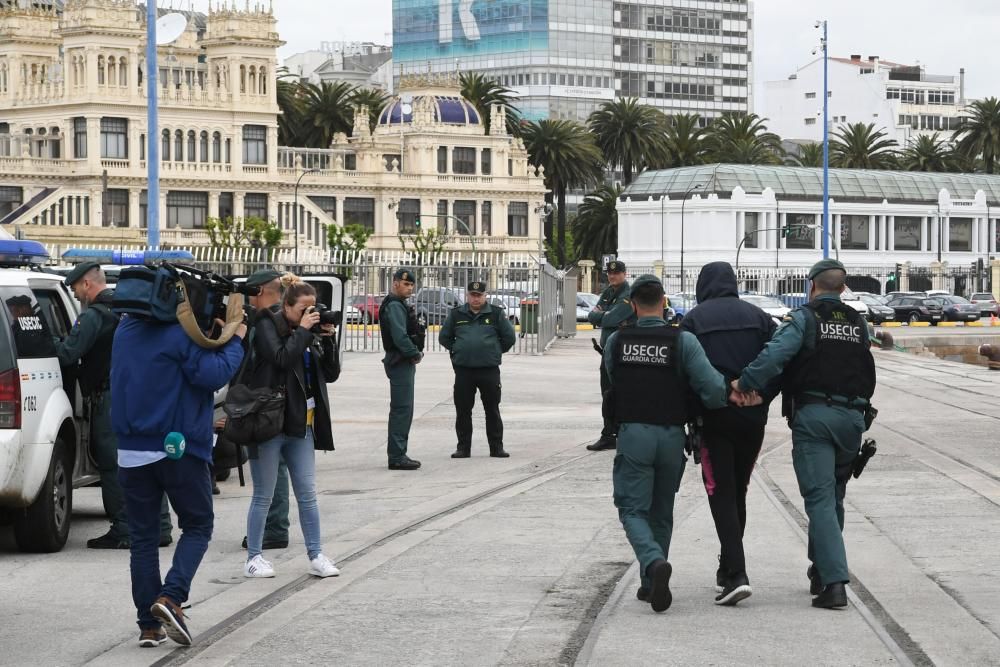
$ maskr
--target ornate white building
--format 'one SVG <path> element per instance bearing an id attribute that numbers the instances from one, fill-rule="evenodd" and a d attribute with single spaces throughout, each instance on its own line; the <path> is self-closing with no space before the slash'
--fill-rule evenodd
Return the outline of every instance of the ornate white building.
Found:
<path id="1" fill-rule="evenodd" d="M 286 230 L 284 245 L 292 245 L 295 204 L 299 210 L 299 247 L 325 247 L 327 225 L 359 223 L 373 231 L 369 249 L 399 249 L 399 235 L 414 231 L 417 218 L 435 221 L 452 236 L 447 250 L 476 249 L 497 252 L 536 252 L 539 245 L 539 210 L 545 193 L 542 177 L 529 164 L 523 143 L 507 134 L 500 110 L 496 109 L 489 134 L 472 105 L 460 98 L 457 81 L 450 78 L 409 78 L 373 130 L 366 109 L 357 110 L 352 136 L 338 135 L 330 149 L 294 149 L 279 146 L 275 76 L 277 47 L 281 45 L 271 9 L 218 6 L 205 15 L 190 13 L 186 32 L 171 45 L 159 48 L 161 184 L 159 206 L 162 244 L 180 246 L 207 244 L 206 219 L 255 216 L 275 221 Z M 145 9 L 133 0 L 67 0 L 62 10 L 13 7 L 0 7 L 0 223 L 28 238 L 55 243 L 145 243 L 147 98 L 145 70 Z"/>

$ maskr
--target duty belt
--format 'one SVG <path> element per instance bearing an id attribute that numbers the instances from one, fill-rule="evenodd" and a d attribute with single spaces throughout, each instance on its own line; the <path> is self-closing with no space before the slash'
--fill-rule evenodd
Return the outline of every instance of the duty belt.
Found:
<path id="1" fill-rule="evenodd" d="M 858 403 L 845 399 L 841 399 L 830 396 L 821 396 L 806 394 L 796 395 L 794 399 L 796 406 L 814 404 L 824 404 L 828 406 L 836 406 L 865 412 L 868 407 L 869 403 Z"/>

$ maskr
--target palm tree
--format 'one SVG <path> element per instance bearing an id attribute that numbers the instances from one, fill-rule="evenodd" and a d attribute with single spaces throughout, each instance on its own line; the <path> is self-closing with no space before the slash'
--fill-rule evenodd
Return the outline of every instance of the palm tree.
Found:
<path id="1" fill-rule="evenodd" d="M 287 68 L 280 68 L 277 76 L 276 93 L 277 103 L 281 113 L 278 118 L 279 144 L 283 146 L 298 147 L 303 146 L 301 134 L 303 113 L 302 94 L 302 88 L 296 78 L 288 73 Z"/>
<path id="2" fill-rule="evenodd" d="M 599 261 L 603 255 L 617 252 L 617 227 L 618 221 L 616 205 L 623 191 L 620 186 L 604 184 L 585 197 L 579 208 L 573 227 L 573 238 L 576 257 Z"/>
<path id="3" fill-rule="evenodd" d="M 786 159 L 786 163 L 790 166 L 809 167 L 823 167 L 823 146 L 821 143 L 809 142 L 798 145 L 798 154 L 794 156 L 790 156 Z"/>
<path id="4" fill-rule="evenodd" d="M 703 164 L 705 160 L 704 128 L 700 124 L 700 116 L 696 114 L 681 113 L 668 118 L 666 122 L 666 151 L 665 164 L 656 166 L 669 167 L 679 167 Z"/>
<path id="5" fill-rule="evenodd" d="M 303 121 L 302 126 L 303 145 L 313 148 L 328 148 L 331 144 L 334 134 L 338 132 L 351 133 L 353 126 L 353 109 L 351 101 L 352 87 L 346 82 L 323 82 L 319 84 L 306 83 L 302 84 Z"/>
<path id="6" fill-rule="evenodd" d="M 369 113 L 369 122 L 370 128 L 373 132 L 377 125 L 379 117 L 386 104 L 390 100 L 390 96 L 378 89 L 374 88 L 355 88 L 350 95 L 350 102 L 353 107 L 367 106 Z"/>
<path id="7" fill-rule="evenodd" d="M 1000 158 L 1000 99 L 993 97 L 973 102 L 967 106 L 959 127 L 953 134 L 957 149 L 963 156 L 974 159 L 981 156 L 986 174 L 993 174 Z"/>
<path id="8" fill-rule="evenodd" d="M 624 185 L 631 184 L 633 173 L 652 164 L 659 164 L 665 161 L 667 153 L 667 143 L 665 131 L 665 117 L 657 108 L 639 104 L 637 98 L 627 98 L 605 103 L 591 114 L 587 122 L 590 130 L 595 136 L 597 144 L 609 165 L 621 165 Z"/>
<path id="9" fill-rule="evenodd" d="M 783 153 L 780 136 L 768 131 L 763 118 L 754 113 L 734 112 L 727 112 L 713 121 L 707 129 L 705 139 L 710 162 L 745 164 L 780 164 Z"/>
<path id="10" fill-rule="evenodd" d="M 521 131 L 531 164 L 544 168 L 545 184 L 550 191 L 547 200 L 555 196 L 557 205 L 557 237 L 556 242 L 559 266 L 565 265 L 566 193 L 570 187 L 585 187 L 599 183 L 603 175 L 603 161 L 601 153 L 592 136 L 582 124 L 574 121 L 549 119 L 540 121 L 523 123 Z M 550 221 L 546 228 L 547 235 L 552 238 Z"/>
<path id="11" fill-rule="evenodd" d="M 952 152 L 937 132 L 932 135 L 923 135 L 917 136 L 915 141 L 911 142 L 899 156 L 899 166 L 905 170 L 914 171 L 937 172 L 951 171 L 956 167 Z"/>
<path id="12" fill-rule="evenodd" d="M 516 134 L 520 126 L 520 114 L 513 102 L 515 95 L 513 91 L 501 85 L 495 80 L 487 77 L 480 73 L 470 72 L 462 72 L 460 76 L 462 97 L 473 104 L 479 114 L 486 131 L 490 130 L 490 117 L 492 104 L 500 104 L 506 107 L 507 125 L 507 131 L 512 134 Z"/>
<path id="13" fill-rule="evenodd" d="M 830 166 L 842 168 L 871 169 L 890 169 L 896 166 L 895 149 L 899 144 L 894 140 L 885 138 L 888 134 L 883 130 L 876 130 L 873 122 L 868 124 L 857 122 L 840 127 L 829 142 Z"/>

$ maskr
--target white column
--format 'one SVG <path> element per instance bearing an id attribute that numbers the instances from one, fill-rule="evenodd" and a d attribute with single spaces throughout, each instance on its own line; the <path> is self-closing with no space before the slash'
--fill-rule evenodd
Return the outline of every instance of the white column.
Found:
<path id="1" fill-rule="evenodd" d="M 878 216 L 869 215 L 868 236 L 868 250 L 873 251 L 876 249 L 877 245 L 876 241 L 877 221 Z"/>
<path id="2" fill-rule="evenodd" d="M 780 213 L 779 217 L 780 221 L 778 227 L 783 228 L 787 225 L 787 213 Z M 782 235 L 779 234 L 779 248 L 784 249 L 786 248 L 786 238 Z"/>
<path id="3" fill-rule="evenodd" d="M 997 221 L 994 219 L 989 219 L 988 240 L 988 245 L 989 253 L 992 254 L 1000 251 L 997 247 L 996 242 L 996 227 Z"/>
<path id="4" fill-rule="evenodd" d="M 746 231 L 746 224 L 745 217 L 746 213 L 743 211 L 735 211 L 735 218 L 736 240 L 737 245 L 745 239 Z M 759 239 L 756 237 L 760 235 L 755 235 L 754 241 L 758 241 L 757 245 L 759 245 Z"/>
<path id="5" fill-rule="evenodd" d="M 842 229 L 842 214 L 837 214 L 834 216 L 833 237 L 831 240 L 831 249 L 836 248 L 837 250 L 841 249 Z"/>
<path id="6" fill-rule="evenodd" d="M 815 216 L 816 226 L 814 233 L 814 250 L 822 250 L 822 238 L 824 233 L 823 226 L 823 216 L 821 212 Z"/>
<path id="7" fill-rule="evenodd" d="M 129 227 L 134 228 L 138 228 L 140 225 L 141 214 L 140 201 L 140 191 L 137 187 L 129 190 Z"/>
<path id="8" fill-rule="evenodd" d="M 971 217 L 970 250 L 974 253 L 978 253 L 980 245 L 980 217 Z"/>
<path id="9" fill-rule="evenodd" d="M 344 197 L 338 196 L 336 199 L 336 208 L 335 213 L 336 217 L 336 221 L 339 225 L 343 226 L 344 210 Z"/>
<path id="10" fill-rule="evenodd" d="M 894 226 L 894 216 L 887 216 L 887 238 L 886 249 L 890 251 L 895 251 Z"/>
<path id="11" fill-rule="evenodd" d="M 208 218 L 219 218 L 220 198 L 220 191 L 210 191 L 208 201 Z"/>
<path id="12" fill-rule="evenodd" d="M 922 216 L 921 221 L 921 239 L 920 250 L 927 253 L 928 249 L 929 216 Z"/>
<path id="13" fill-rule="evenodd" d="M 948 216 L 944 216 L 941 232 L 942 253 L 946 253 L 950 252 L 950 215 Z"/>

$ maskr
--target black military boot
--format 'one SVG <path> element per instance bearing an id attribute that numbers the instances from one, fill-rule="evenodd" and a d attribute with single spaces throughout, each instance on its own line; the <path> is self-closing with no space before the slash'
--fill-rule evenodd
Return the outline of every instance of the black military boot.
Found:
<path id="1" fill-rule="evenodd" d="M 672 568 L 669 562 L 662 559 L 657 559 L 648 566 L 646 571 L 647 577 L 651 580 L 650 601 L 653 611 L 658 613 L 666 610 L 671 606 L 672 600 L 672 596 L 669 586 L 669 582 L 672 572 Z"/>
<path id="2" fill-rule="evenodd" d="M 810 565 L 806 572 L 810 582 L 810 594 L 814 596 L 819 595 L 823 590 L 823 585 L 815 565 Z"/>
<path id="3" fill-rule="evenodd" d="M 845 584 L 842 582 L 837 582 L 824 587 L 821 593 L 812 600 L 812 607 L 831 609 L 842 607 L 846 607 L 848 602 L 847 600 Z"/>
<path id="4" fill-rule="evenodd" d="M 616 438 L 611 436 L 602 436 L 599 440 L 592 444 L 585 446 L 587 450 L 594 451 L 611 450 L 616 449 Z"/>
<path id="5" fill-rule="evenodd" d="M 464 449 L 460 446 L 456 448 L 456 451 L 451 454 L 451 458 L 456 459 L 466 458 L 470 458 L 471 454 L 469 449 Z"/>
<path id="6" fill-rule="evenodd" d="M 397 470 L 410 471 L 419 469 L 422 465 L 419 461 L 404 457 L 403 459 L 393 462 L 389 462 L 388 467 L 389 470 Z"/>
<path id="7" fill-rule="evenodd" d="M 490 456 L 497 458 L 507 458 L 510 456 L 508 452 L 505 451 L 502 444 L 498 446 L 490 448 Z"/>

